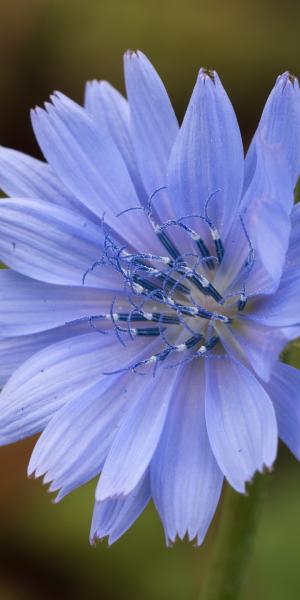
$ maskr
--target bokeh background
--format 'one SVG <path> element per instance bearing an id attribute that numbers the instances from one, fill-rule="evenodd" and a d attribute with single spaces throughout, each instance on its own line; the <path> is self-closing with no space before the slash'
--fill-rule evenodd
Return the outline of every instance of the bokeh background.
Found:
<path id="1" fill-rule="evenodd" d="M 150 0 L 0 0 L 0 143 L 39 156 L 30 126 L 28 109 L 43 102 L 53 90 L 58 89 L 82 102 L 85 79 L 107 79 L 123 91 L 122 54 L 127 48 L 143 50 L 155 64 L 167 85 L 178 116 L 182 118 L 199 66 L 209 66 L 217 69 L 234 103 L 246 146 L 251 138 L 263 105 L 276 76 L 287 69 L 300 76 L 300 50 L 299 39 L 300 3 L 295 0 L 233 0 Z M 194 600 L 198 597 L 221 514 L 220 509 L 202 549 L 181 542 L 171 549 L 166 550 L 162 530 L 154 509 L 150 507 L 124 538 L 110 549 L 103 543 L 92 549 L 87 542 L 93 502 L 94 482 L 74 493 L 59 505 L 54 505 L 40 482 L 26 480 L 26 465 L 35 440 L 30 440 L 0 450 L 0 600 L 28 600 L 57 598 L 119 600 L 138 598 L 145 600 Z M 300 467 L 282 446 L 271 482 L 269 494 L 260 523 L 255 551 L 251 563 L 244 600 L 295 600 L 300 598 Z M 296 348 L 289 354 L 293 364 L 300 366 L 300 349 Z"/>

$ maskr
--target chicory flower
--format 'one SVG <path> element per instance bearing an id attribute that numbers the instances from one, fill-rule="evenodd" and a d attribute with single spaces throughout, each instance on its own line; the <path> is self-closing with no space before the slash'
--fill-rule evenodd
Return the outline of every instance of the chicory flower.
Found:
<path id="1" fill-rule="evenodd" d="M 224 478 L 241 494 L 256 472 L 272 466 L 276 457 L 278 435 L 300 459 L 300 373 L 278 360 L 288 341 L 299 335 L 300 253 L 300 209 L 293 202 L 293 191 L 300 172 L 300 98 L 298 81 L 287 73 L 279 77 L 267 103 L 245 160 L 236 116 L 217 73 L 201 69 L 181 128 L 161 80 L 147 58 L 140 52 L 125 55 L 125 74 L 128 102 L 106 82 L 87 83 L 84 108 L 57 92 L 45 106 L 31 111 L 34 132 L 47 163 L 6 148 L 0 148 L 0 186 L 9 197 L 0 202 L 0 258 L 7 267 L 0 272 L 1 355 L 0 444 L 4 445 L 42 431 L 29 463 L 29 475 L 43 476 L 58 501 L 74 489 L 98 475 L 91 539 L 108 537 L 111 544 L 129 528 L 152 498 L 162 521 L 168 542 L 185 536 L 201 545 L 216 510 Z"/>

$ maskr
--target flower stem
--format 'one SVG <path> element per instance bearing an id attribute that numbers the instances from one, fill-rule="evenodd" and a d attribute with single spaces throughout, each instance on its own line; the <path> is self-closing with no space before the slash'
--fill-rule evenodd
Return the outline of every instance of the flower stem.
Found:
<path id="1" fill-rule="evenodd" d="M 270 477 L 268 474 L 258 474 L 250 486 L 248 495 L 242 495 L 236 492 L 228 485 L 226 489 L 223 501 L 221 520 L 211 562 L 207 576 L 204 582 L 204 586 L 200 595 L 200 600 L 236 600 L 240 597 L 253 547 L 260 514 Z"/>

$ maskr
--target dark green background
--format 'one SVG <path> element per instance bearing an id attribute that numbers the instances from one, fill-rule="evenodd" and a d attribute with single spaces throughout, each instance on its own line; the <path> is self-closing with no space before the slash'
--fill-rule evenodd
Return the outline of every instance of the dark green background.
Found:
<path id="1" fill-rule="evenodd" d="M 209 66 L 217 69 L 234 103 L 246 145 L 250 140 L 266 97 L 278 74 L 287 69 L 300 76 L 299 24 L 300 3 L 295 1 L 240 1 L 110 0 L 0 0 L 0 112 L 1 143 L 39 155 L 31 130 L 28 115 L 30 107 L 43 102 L 54 89 L 58 89 L 78 100 L 82 101 L 84 80 L 104 77 L 123 90 L 122 54 L 127 48 L 143 50 L 155 64 L 166 82 L 178 116 L 182 118 L 199 66 Z M 88 546 L 89 525 L 93 501 L 93 484 L 78 491 L 55 507 L 40 482 L 26 481 L 26 464 L 33 444 L 32 440 L 0 450 L 0 600 L 24 600 L 56 598 L 90 599 L 196 600 L 221 514 L 220 510 L 201 550 L 181 542 L 169 550 L 165 549 L 163 531 L 152 506 L 125 537 L 109 550 L 104 542 L 95 549 Z M 300 467 L 285 449 L 281 448 L 261 522 L 244 600 L 292 600 L 300 598 Z M 300 366 L 300 351 L 294 350 L 292 361 Z"/>

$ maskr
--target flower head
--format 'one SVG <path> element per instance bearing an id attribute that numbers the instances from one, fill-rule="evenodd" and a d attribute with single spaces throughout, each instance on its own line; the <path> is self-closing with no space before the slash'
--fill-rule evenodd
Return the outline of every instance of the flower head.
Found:
<path id="1" fill-rule="evenodd" d="M 300 254 L 300 210 L 293 206 L 293 192 L 300 170 L 300 94 L 297 80 L 286 73 L 279 77 L 266 105 L 245 161 L 236 116 L 217 74 L 201 68 L 184 120 L 180 128 L 163 84 L 147 58 L 140 52 L 125 55 L 125 73 L 128 102 L 106 82 L 87 83 L 84 109 L 58 92 L 44 108 L 32 111 L 32 125 L 47 164 L 4 147 L 0 151 L 0 186 L 10 198 L 0 202 L 0 257 L 8 268 L 1 271 L 1 353 L 0 444 L 6 444 L 42 431 L 29 463 L 29 474 L 42 475 L 59 499 L 100 473 L 90 539 L 109 537 L 110 544 L 126 531 L 152 497 L 164 526 L 167 540 L 174 541 L 176 536 L 203 541 L 219 500 L 224 477 L 241 494 L 256 471 L 271 467 L 276 456 L 278 434 L 300 459 L 300 373 L 277 360 L 283 347 L 299 333 Z"/>

